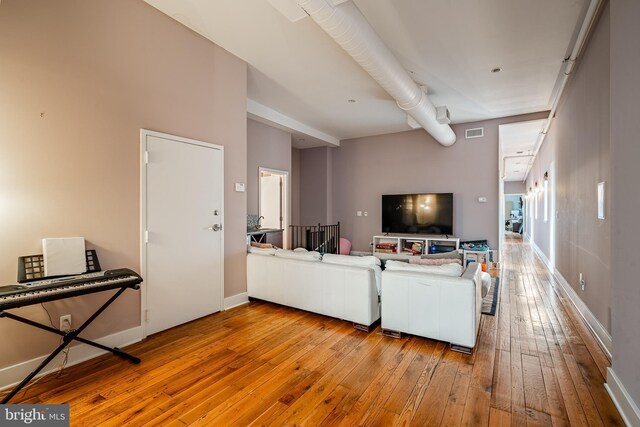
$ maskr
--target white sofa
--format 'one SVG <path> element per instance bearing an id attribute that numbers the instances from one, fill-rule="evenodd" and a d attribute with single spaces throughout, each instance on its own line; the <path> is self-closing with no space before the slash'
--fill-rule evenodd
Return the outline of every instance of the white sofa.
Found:
<path id="1" fill-rule="evenodd" d="M 470 263 L 460 277 L 452 277 L 415 271 L 394 271 L 386 270 L 382 272 L 382 324 L 383 332 L 393 335 L 393 333 L 407 333 L 452 343 L 453 349 L 469 352 L 475 346 L 481 315 L 482 296 L 481 269 L 479 263 Z"/>
<path id="2" fill-rule="evenodd" d="M 250 253 L 247 256 L 247 290 L 250 297 L 272 302 L 353 322 L 358 329 L 366 329 L 380 318 L 379 293 L 374 270 L 370 268 L 356 266 L 332 264 L 324 262 L 293 259 Z"/>

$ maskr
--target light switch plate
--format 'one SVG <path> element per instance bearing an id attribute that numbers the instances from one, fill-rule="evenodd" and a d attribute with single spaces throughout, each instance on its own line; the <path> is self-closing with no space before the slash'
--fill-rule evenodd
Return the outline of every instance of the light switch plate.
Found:
<path id="1" fill-rule="evenodd" d="M 245 184 L 243 183 L 235 183 L 235 191 L 238 192 L 245 192 Z"/>
<path id="2" fill-rule="evenodd" d="M 487 197 L 481 196 L 482 197 L 478 197 L 478 202 L 481 203 L 486 203 L 487 201 Z"/>

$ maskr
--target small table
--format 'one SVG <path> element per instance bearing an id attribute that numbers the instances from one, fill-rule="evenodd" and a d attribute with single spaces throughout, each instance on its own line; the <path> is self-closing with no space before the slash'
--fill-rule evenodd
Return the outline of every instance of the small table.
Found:
<path id="1" fill-rule="evenodd" d="M 276 233 L 281 232 L 284 230 L 282 229 L 260 229 L 252 231 L 247 231 L 247 236 L 250 236 L 251 241 L 258 243 L 266 243 L 266 235 L 270 233 Z"/>
<path id="2" fill-rule="evenodd" d="M 482 269 L 490 273 L 490 262 L 497 262 L 495 255 L 494 257 L 495 251 L 493 250 L 488 250 L 484 251 L 476 250 L 471 250 L 463 249 L 463 265 L 466 266 L 470 262 L 474 261 L 482 264 L 486 264 L 486 269 Z"/>

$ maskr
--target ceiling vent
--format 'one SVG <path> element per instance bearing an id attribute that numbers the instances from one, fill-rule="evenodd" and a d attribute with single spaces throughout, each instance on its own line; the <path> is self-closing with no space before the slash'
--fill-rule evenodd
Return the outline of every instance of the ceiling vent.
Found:
<path id="1" fill-rule="evenodd" d="M 479 128 L 465 129 L 465 138 L 468 139 L 475 138 L 479 138 L 484 136 L 484 128 Z"/>

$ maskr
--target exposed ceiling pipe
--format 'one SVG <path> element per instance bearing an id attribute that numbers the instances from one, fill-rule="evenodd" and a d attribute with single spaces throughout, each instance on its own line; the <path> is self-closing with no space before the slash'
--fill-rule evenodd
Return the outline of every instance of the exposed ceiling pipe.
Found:
<path id="1" fill-rule="evenodd" d="M 599 9 L 602 0 L 591 0 L 581 27 L 572 51 L 569 57 L 564 60 L 564 70 L 559 89 L 556 94 L 545 126 L 543 130 L 539 135 L 533 153 L 534 159 L 537 155 L 551 126 L 553 120 L 555 116 L 559 101 L 562 95 L 570 75 L 573 71 L 578 57 L 586 43 L 586 39 L 590 29 L 595 23 L 596 13 Z M 532 166 L 534 162 L 531 162 L 528 166 L 522 183 L 525 183 Z"/>
<path id="2" fill-rule="evenodd" d="M 449 125 L 439 123 L 436 119 L 436 109 L 425 93 L 413 80 L 370 25 L 355 4 L 350 1 L 339 6 L 335 6 L 326 0 L 297 0 L 299 6 L 303 8 L 319 26 L 329 34 L 354 60 L 396 100 L 398 106 L 405 111 L 442 145 L 450 147 L 456 140 L 456 136 Z"/>

